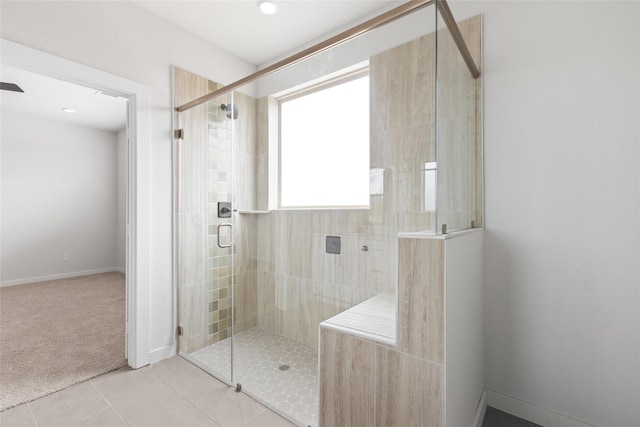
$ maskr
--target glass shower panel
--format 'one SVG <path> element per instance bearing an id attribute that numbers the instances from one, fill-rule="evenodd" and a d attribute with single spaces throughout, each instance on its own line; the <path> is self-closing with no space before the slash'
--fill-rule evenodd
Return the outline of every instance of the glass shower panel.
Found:
<path id="1" fill-rule="evenodd" d="M 177 126 L 182 132 L 181 138 L 176 138 L 175 150 L 176 182 L 175 186 L 177 261 L 176 277 L 178 297 L 178 352 L 184 357 L 212 372 L 228 383 L 232 382 L 232 345 L 227 339 L 232 335 L 233 240 L 233 175 L 232 170 L 234 122 L 233 94 L 228 94 L 180 114 Z M 176 68 L 174 74 L 177 98 L 185 96 L 184 91 L 191 94 L 189 100 L 213 91 L 220 85 Z M 225 343 L 214 353 L 209 350 L 212 345 L 219 342 Z"/>
<path id="2" fill-rule="evenodd" d="M 437 161 L 435 168 L 437 172 L 437 219 L 436 232 L 441 233 L 483 226 L 482 197 L 482 115 L 481 104 L 482 78 L 474 78 L 468 68 L 449 30 L 445 27 L 437 32 L 437 141 L 436 145 Z M 481 18 L 477 16 L 457 23 L 460 31 L 478 68 L 480 67 L 481 31 Z M 445 26 L 441 19 L 440 26 Z"/>
<path id="3" fill-rule="evenodd" d="M 234 91 L 234 101 L 240 112 L 234 129 L 236 200 L 234 231 L 235 246 L 233 300 L 233 383 L 241 383 L 243 391 L 263 402 L 276 411 L 305 425 L 318 426 L 318 327 L 321 322 L 374 297 L 385 298 L 395 307 L 397 280 L 397 239 L 399 233 L 435 230 L 435 111 L 435 63 L 436 59 L 435 10 L 431 8 L 416 13 Z M 369 75 L 369 145 L 368 156 L 369 206 L 285 208 L 280 205 L 279 134 L 283 100 L 334 85 L 345 75 L 359 73 L 363 68 Z M 351 116 L 355 103 L 333 102 L 324 107 L 334 115 Z M 317 126 L 333 126 L 331 114 Z M 329 175 L 335 166 L 328 160 L 323 169 Z M 317 132 L 311 126 L 307 131 L 309 135 Z M 332 156 L 345 155 L 339 149 Z"/>

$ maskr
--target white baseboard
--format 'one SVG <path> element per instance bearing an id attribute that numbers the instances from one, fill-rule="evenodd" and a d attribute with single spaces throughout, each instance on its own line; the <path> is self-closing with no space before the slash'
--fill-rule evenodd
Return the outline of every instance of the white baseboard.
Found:
<path id="1" fill-rule="evenodd" d="M 160 361 L 173 356 L 176 355 L 176 350 L 175 343 L 171 345 L 165 346 L 150 352 L 149 358 L 150 364 L 156 363 Z"/>
<path id="2" fill-rule="evenodd" d="M 473 422 L 472 427 L 482 427 L 482 426 L 486 412 L 487 404 L 487 390 L 485 389 L 482 394 L 477 407 L 476 410 Z"/>
<path id="3" fill-rule="evenodd" d="M 115 272 L 119 272 L 124 273 L 124 271 L 116 267 L 106 268 L 80 271 L 68 273 L 49 275 L 18 279 L 4 281 L 0 282 L 0 287 L 20 285 L 25 284 L 69 278 L 82 276 L 102 273 Z"/>
<path id="4" fill-rule="evenodd" d="M 534 405 L 509 396 L 504 395 L 487 389 L 487 405 L 499 410 L 513 415 L 536 424 L 547 427 L 597 427 L 591 424 Z"/>
<path id="5" fill-rule="evenodd" d="M 126 270 L 124 268 L 118 267 L 114 267 L 114 271 L 122 273 L 122 274 L 126 274 Z"/>

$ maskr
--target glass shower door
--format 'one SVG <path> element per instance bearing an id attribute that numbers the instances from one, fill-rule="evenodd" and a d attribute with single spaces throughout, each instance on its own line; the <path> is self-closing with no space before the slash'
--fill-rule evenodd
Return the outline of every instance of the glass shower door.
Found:
<path id="1" fill-rule="evenodd" d="M 318 356 L 320 323 L 371 299 L 392 308 L 396 306 L 398 233 L 422 232 L 435 229 L 435 169 L 427 192 L 424 187 L 425 165 L 436 163 L 435 148 L 435 21 L 433 9 L 426 9 L 412 17 L 420 31 L 404 34 L 402 22 L 382 28 L 256 81 L 255 88 L 241 87 L 234 95 L 240 111 L 235 134 L 238 212 L 234 232 L 237 248 L 234 266 L 237 283 L 234 288 L 233 379 L 242 385 L 242 391 L 256 398 L 274 410 L 302 425 L 319 426 L 320 389 Z M 284 120 L 282 103 L 330 88 L 366 69 L 369 82 L 364 112 L 369 120 L 364 172 L 347 166 L 348 179 L 364 178 L 367 206 L 282 206 L 282 143 L 278 127 Z M 307 133 L 317 135 L 319 126 L 330 127 L 345 117 L 355 123 L 357 100 L 339 102 L 330 97 L 328 118 L 318 113 L 307 115 L 322 118 L 317 126 L 308 126 Z M 326 168 L 318 176 L 326 181 L 336 168 L 346 168 L 332 159 L 321 161 L 318 155 L 315 160 Z M 350 140 L 332 154 L 336 158 L 344 155 Z M 302 146 L 313 139 L 303 133 L 296 142 Z M 335 128 L 335 140 L 347 131 Z M 320 147 L 328 151 L 330 144 L 320 141 Z"/>
<path id="2" fill-rule="evenodd" d="M 174 146 L 174 160 L 176 173 L 174 187 L 175 206 L 176 276 L 178 304 L 177 323 L 177 338 L 179 354 L 228 383 L 233 384 L 231 338 L 232 334 L 233 304 L 232 286 L 234 281 L 233 268 L 234 243 L 233 238 L 234 209 L 233 190 L 233 125 L 234 115 L 232 95 L 229 94 L 179 114 L 176 120 L 176 136 Z M 176 104 L 196 98 L 217 89 L 218 85 L 206 79 L 176 68 L 174 74 Z"/>

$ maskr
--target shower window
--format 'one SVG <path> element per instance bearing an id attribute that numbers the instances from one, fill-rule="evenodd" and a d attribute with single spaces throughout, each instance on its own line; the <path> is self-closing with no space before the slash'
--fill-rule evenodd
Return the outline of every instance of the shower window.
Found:
<path id="1" fill-rule="evenodd" d="M 279 207 L 286 208 L 369 207 L 369 83 L 368 68 L 308 87 L 278 98 L 280 123 L 279 132 Z"/>

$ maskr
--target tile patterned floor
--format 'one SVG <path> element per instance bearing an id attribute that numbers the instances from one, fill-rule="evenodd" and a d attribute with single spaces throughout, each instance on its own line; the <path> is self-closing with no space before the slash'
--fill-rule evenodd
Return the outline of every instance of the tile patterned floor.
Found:
<path id="1" fill-rule="evenodd" d="M 124 368 L 76 385 L 34 401 L 0 412 L 0 427 L 50 427 L 87 426 L 139 427 L 295 427 L 294 425 L 247 396 L 222 383 L 180 357 L 172 357 L 156 364 L 137 370 Z M 256 339 L 247 339 L 247 347 L 261 350 L 270 349 L 267 359 L 276 364 L 285 360 L 300 371 L 305 371 L 303 358 L 315 359 L 313 350 L 305 347 L 288 353 L 295 345 L 261 330 L 253 330 L 246 334 L 246 338 L 260 336 Z M 267 379 L 262 387 L 279 397 L 275 405 L 290 410 L 299 404 L 298 400 L 305 401 L 317 387 L 302 387 L 296 382 L 310 374 L 284 377 L 280 384 L 293 384 L 293 387 L 273 384 L 274 371 L 266 362 L 261 365 L 267 375 L 258 377 Z M 482 427 L 541 427 L 534 424 L 489 407 Z M 272 349 L 279 346 L 289 349 L 282 353 Z M 303 380 L 315 382 L 315 378 Z M 293 393 L 287 397 L 286 391 Z"/>
<path id="2" fill-rule="evenodd" d="M 318 362 L 316 350 L 266 330 L 256 327 L 235 335 L 233 339 L 233 350 L 235 383 L 241 383 L 243 391 L 256 398 L 270 408 L 289 417 L 306 426 L 316 427 L 318 423 Z M 231 350 L 231 339 L 227 339 L 190 354 L 192 358 L 218 372 L 227 372 Z M 290 369 L 280 370 L 281 365 L 288 365 Z"/>
<path id="3" fill-rule="evenodd" d="M 0 413 L 0 426 L 5 427 L 16 427 L 20 426 L 39 427 L 97 426 L 210 427 L 292 427 L 295 426 L 249 397 L 231 388 L 179 357 L 172 357 L 156 364 L 136 370 L 124 368 L 79 384 L 29 403 L 18 406 Z"/>

